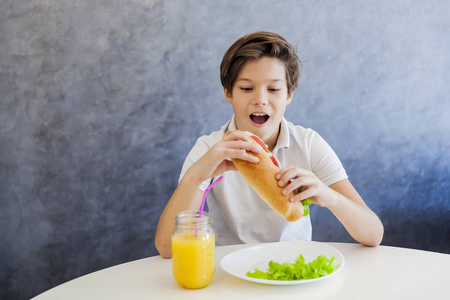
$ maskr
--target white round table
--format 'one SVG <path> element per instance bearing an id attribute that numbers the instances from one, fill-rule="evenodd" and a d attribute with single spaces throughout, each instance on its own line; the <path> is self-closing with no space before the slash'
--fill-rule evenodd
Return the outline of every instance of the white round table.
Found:
<path id="1" fill-rule="evenodd" d="M 238 299 L 315 299 L 433 299 L 450 299 L 450 255 L 439 253 L 402 248 L 383 246 L 372 248 L 350 243 L 326 243 L 340 250 L 346 260 L 342 270 L 334 276 L 320 281 L 297 285 L 285 286 L 265 285 L 240 279 L 226 273 L 220 268 L 220 260 L 226 255 L 234 251 L 257 244 L 248 244 L 216 247 L 216 272 L 209 287 L 197 290 L 187 290 L 180 287 L 172 277 L 172 260 L 156 256 L 130 262 L 105 269 L 80 277 L 49 290 L 37 296 L 33 300 L 46 300 L 95 299 L 99 300 L 128 299 L 136 300 L 143 299 L 180 299 L 184 300 L 219 299 L 233 300 Z"/>

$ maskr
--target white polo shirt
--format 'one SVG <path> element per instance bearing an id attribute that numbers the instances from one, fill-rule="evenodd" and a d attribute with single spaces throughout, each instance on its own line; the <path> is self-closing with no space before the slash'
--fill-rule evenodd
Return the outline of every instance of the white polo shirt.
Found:
<path id="1" fill-rule="evenodd" d="M 224 178 L 208 192 L 207 203 L 215 232 L 217 245 L 221 245 L 299 240 L 305 240 L 310 241 L 312 237 L 312 230 L 310 216 L 304 217 L 294 222 L 287 222 L 257 195 L 238 171 L 229 171 L 222 174 Z M 346 173 L 338 157 L 329 145 L 313 130 L 294 125 L 283 118 L 277 143 L 272 152 L 283 166 L 291 165 L 311 171 L 328 186 L 332 184 L 347 178 Z M 220 130 L 199 138 L 185 160 L 180 176 L 180 182 L 189 167 L 201 157 L 215 144 L 219 141 L 226 132 L 236 129 L 234 116 Z M 202 183 L 199 189 L 204 191 L 215 178 L 211 178 Z"/>

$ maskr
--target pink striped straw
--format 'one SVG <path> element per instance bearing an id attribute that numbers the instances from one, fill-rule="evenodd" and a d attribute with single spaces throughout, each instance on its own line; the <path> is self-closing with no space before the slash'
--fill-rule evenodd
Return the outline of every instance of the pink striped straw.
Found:
<path id="1" fill-rule="evenodd" d="M 218 183 L 223 177 L 223 175 L 222 175 L 210 185 L 208 186 L 203 195 L 202 203 L 200 208 L 199 215 L 199 219 L 202 215 L 202 214 L 206 200 L 206 196 L 208 191 Z"/>

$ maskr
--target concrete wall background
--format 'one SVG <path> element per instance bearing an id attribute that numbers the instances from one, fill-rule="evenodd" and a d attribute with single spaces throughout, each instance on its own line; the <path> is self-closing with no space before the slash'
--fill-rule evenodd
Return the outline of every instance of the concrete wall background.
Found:
<path id="1" fill-rule="evenodd" d="M 450 253 L 450 124 L 448 112 L 450 108 L 450 4 L 446 1 L 275 1 L 165 1 L 133 0 L 87 1 L 51 0 L 21 1 L 3 0 L 0 4 L 0 238 L 0 299 L 26 299 L 73 278 L 113 265 L 157 254 L 153 242 L 158 217 L 176 185 L 183 160 L 198 136 L 217 129 L 231 117 L 232 109 L 224 100 L 219 79 L 219 64 L 226 49 L 240 36 L 258 30 L 276 31 L 298 45 L 305 72 L 286 115 L 288 120 L 319 132 L 339 155 L 353 183 L 368 204 L 382 219 L 386 232 L 383 244 Z M 328 209 L 313 207 L 313 239 L 321 241 L 353 241 Z"/>

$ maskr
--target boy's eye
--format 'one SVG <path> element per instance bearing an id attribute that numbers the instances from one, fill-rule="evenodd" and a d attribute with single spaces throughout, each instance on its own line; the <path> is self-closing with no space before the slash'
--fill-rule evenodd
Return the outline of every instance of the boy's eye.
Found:
<path id="1" fill-rule="evenodd" d="M 251 91 L 252 89 L 253 88 L 245 87 L 241 87 L 240 89 L 244 91 Z"/>
<path id="2" fill-rule="evenodd" d="M 274 92 L 280 91 L 281 89 L 276 88 L 272 88 L 270 89 L 269 90 L 269 91 Z"/>

